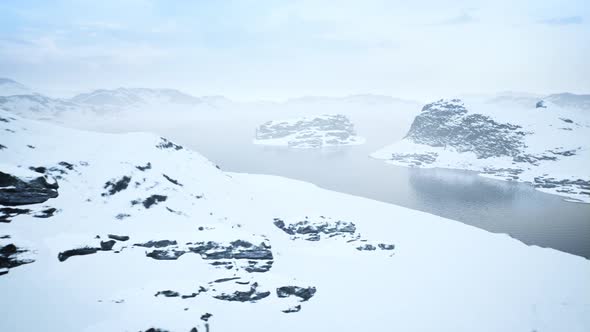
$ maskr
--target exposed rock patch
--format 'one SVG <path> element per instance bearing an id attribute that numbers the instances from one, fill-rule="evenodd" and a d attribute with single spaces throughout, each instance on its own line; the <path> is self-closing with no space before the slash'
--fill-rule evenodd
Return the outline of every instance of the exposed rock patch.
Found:
<path id="1" fill-rule="evenodd" d="M 276 289 L 277 296 L 280 298 L 284 298 L 294 296 L 299 297 L 301 302 L 307 301 L 316 294 L 316 287 L 310 287 L 288 286 L 284 286 Z"/>
<path id="2" fill-rule="evenodd" d="M 183 149 L 183 147 L 172 142 L 165 138 L 161 137 L 160 138 L 160 143 L 156 145 L 157 148 L 162 149 L 170 149 L 179 150 Z"/>
<path id="3" fill-rule="evenodd" d="M 27 259 L 19 258 L 19 254 L 20 255 L 28 251 L 20 248 L 19 248 L 14 244 L 11 243 L 6 245 L 0 245 L 0 275 L 8 273 L 8 270 L 17 267 L 21 265 L 28 264 L 35 261 L 31 259 Z"/>
<path id="4" fill-rule="evenodd" d="M 61 263 L 65 261 L 69 258 L 75 256 L 80 256 L 94 254 L 98 252 L 101 248 L 88 247 L 84 247 L 82 248 L 72 249 L 61 252 L 58 255 L 58 259 Z"/>
<path id="5" fill-rule="evenodd" d="M 270 295 L 270 291 L 258 291 L 258 283 L 254 282 L 250 287 L 249 291 L 235 291 L 229 294 L 223 293 L 218 295 L 214 295 L 213 297 L 220 300 L 228 301 L 251 302 L 257 302 L 257 301 L 267 297 Z"/>
<path id="6" fill-rule="evenodd" d="M 172 178 L 171 178 L 165 174 L 162 174 L 165 179 L 174 184 L 178 186 L 182 186 L 180 187 L 184 186 L 176 180 Z"/>
<path id="7" fill-rule="evenodd" d="M 123 176 L 121 179 L 117 180 L 112 180 L 105 183 L 104 188 L 108 191 L 102 194 L 103 197 L 107 196 L 111 196 L 123 190 L 127 189 L 128 186 L 131 180 L 131 176 Z"/>
<path id="8" fill-rule="evenodd" d="M 34 204 L 42 203 L 51 198 L 54 198 L 58 196 L 58 185 L 56 181 L 48 181 L 48 178 L 44 176 L 39 177 L 29 180 L 24 180 L 15 176 L 6 173 L 0 172 L 0 204 L 10 206 Z"/>
<path id="9" fill-rule="evenodd" d="M 309 241 L 317 241 L 324 237 L 330 237 L 342 235 L 343 236 L 348 236 L 353 235 L 356 231 L 356 227 L 354 223 L 337 220 L 338 221 L 332 221 L 332 219 L 321 216 L 316 220 L 311 220 L 307 217 L 303 220 L 287 224 L 282 219 L 276 218 L 274 220 L 274 225 L 281 229 L 287 234 L 302 238 Z"/>
<path id="10" fill-rule="evenodd" d="M 130 237 L 129 236 L 121 235 L 108 234 L 108 238 L 119 241 L 126 241 L 130 239 Z"/>
<path id="11" fill-rule="evenodd" d="M 151 162 L 149 162 L 144 166 L 136 166 L 137 169 L 141 171 L 145 171 L 151 169 L 152 167 L 152 166 Z"/>
<path id="12" fill-rule="evenodd" d="M 8 223 L 12 221 L 13 218 L 19 215 L 23 214 L 27 214 L 31 212 L 31 210 L 29 209 L 12 208 L 8 207 L 3 207 L 5 208 L 0 208 L 0 222 L 4 223 Z"/>

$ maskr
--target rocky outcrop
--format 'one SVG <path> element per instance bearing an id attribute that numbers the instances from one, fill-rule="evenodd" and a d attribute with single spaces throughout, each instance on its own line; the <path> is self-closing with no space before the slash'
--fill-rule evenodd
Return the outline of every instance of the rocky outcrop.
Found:
<path id="1" fill-rule="evenodd" d="M 254 282 L 254 283 L 250 285 L 250 289 L 246 291 L 235 291 L 232 293 L 226 294 L 228 293 L 222 293 L 218 295 L 214 295 L 213 297 L 220 300 L 229 301 L 248 302 L 252 302 L 252 303 L 265 298 L 270 295 L 270 291 L 259 291 L 258 288 L 259 287 L 258 283 Z"/>
<path id="2" fill-rule="evenodd" d="M 13 218 L 19 215 L 24 214 L 28 214 L 32 211 L 30 209 L 26 209 L 16 208 L 4 207 L 6 208 L 0 208 L 0 222 L 7 223 L 11 222 Z"/>
<path id="3" fill-rule="evenodd" d="M 288 234 L 310 241 L 319 241 L 322 237 L 347 236 L 353 235 L 356 231 L 356 227 L 354 223 L 339 220 L 335 221 L 328 217 L 321 216 L 316 220 L 312 220 L 307 217 L 303 220 L 291 223 L 285 223 L 285 221 L 279 218 L 275 218 L 273 224 Z"/>
<path id="4" fill-rule="evenodd" d="M 50 199 L 58 196 L 58 183 L 52 179 L 50 179 L 46 176 L 42 176 L 31 179 L 23 179 L 6 173 L 0 172 L 0 205 L 12 206 L 34 204 L 42 203 Z"/>
<path id="5" fill-rule="evenodd" d="M 316 291 L 316 287 L 310 287 L 288 286 L 284 286 L 276 289 L 277 296 L 280 298 L 284 298 L 292 296 L 298 297 L 302 303 L 307 301 L 315 295 Z"/>
<path id="6" fill-rule="evenodd" d="M 257 128 L 256 133 L 256 143 L 260 144 L 281 145 L 297 148 L 317 148 L 325 146 L 334 146 L 343 145 L 360 144 L 364 142 L 363 138 L 357 137 L 353 125 L 347 117 L 343 115 L 323 115 L 311 118 L 304 118 L 280 121 L 268 121 Z"/>
<path id="7" fill-rule="evenodd" d="M 473 113 L 469 114 L 460 99 L 442 100 L 425 105 L 412 124 L 405 138 L 415 143 L 438 147 L 451 147 L 460 152 L 474 152 L 478 158 L 485 158 L 503 156 L 517 156 L 524 147 L 524 133 L 520 126 L 507 123 L 500 123 L 485 115 Z"/>
<path id="8" fill-rule="evenodd" d="M 131 180 L 131 176 L 123 176 L 123 177 L 117 180 L 114 179 L 105 183 L 104 187 L 107 191 L 106 192 L 101 195 L 103 196 L 111 196 L 123 190 L 127 189 L 128 186 Z"/>
<path id="9" fill-rule="evenodd" d="M 65 261 L 69 258 L 75 256 L 80 256 L 94 254 L 103 249 L 100 248 L 90 247 L 84 247 L 82 248 L 72 249 L 61 252 L 58 255 L 58 259 L 61 263 Z"/>
<path id="10" fill-rule="evenodd" d="M 0 275 L 6 274 L 11 269 L 17 267 L 21 265 L 28 264 L 34 262 L 34 260 L 25 258 L 19 258 L 20 255 L 27 252 L 27 250 L 17 247 L 14 243 L 4 245 L 0 245 Z"/>
<path id="11" fill-rule="evenodd" d="M 172 142 L 165 138 L 161 137 L 160 138 L 160 142 L 155 146 L 160 149 L 166 149 L 181 150 L 184 148 L 183 147 Z"/>

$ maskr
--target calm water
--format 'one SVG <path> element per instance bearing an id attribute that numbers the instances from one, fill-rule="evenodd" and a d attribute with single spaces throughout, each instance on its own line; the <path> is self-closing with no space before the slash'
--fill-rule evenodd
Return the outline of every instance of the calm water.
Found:
<path id="1" fill-rule="evenodd" d="M 472 172 L 441 169 L 419 169 L 394 166 L 367 157 L 371 152 L 403 136 L 407 127 L 407 123 L 385 125 L 386 130 L 364 130 L 369 141 L 363 146 L 307 150 L 251 145 L 254 123 L 252 119 L 239 125 L 224 123 L 193 123 L 185 127 L 159 128 L 160 132 L 201 153 L 227 171 L 278 175 L 313 183 L 324 188 L 395 204 L 449 218 L 496 233 L 505 233 L 527 244 L 548 247 L 590 258 L 590 204 L 568 203 L 558 196 L 541 193 L 528 185 L 483 178 Z M 364 127 L 357 124 L 358 131 L 362 134 Z"/>

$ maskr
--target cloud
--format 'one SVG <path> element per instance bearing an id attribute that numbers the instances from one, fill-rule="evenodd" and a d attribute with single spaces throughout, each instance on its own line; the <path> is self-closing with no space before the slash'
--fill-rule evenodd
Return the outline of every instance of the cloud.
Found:
<path id="1" fill-rule="evenodd" d="M 549 25 L 569 25 L 582 24 L 584 21 L 583 17 L 579 16 L 569 16 L 567 17 L 559 17 L 542 20 L 539 21 L 539 23 Z"/>

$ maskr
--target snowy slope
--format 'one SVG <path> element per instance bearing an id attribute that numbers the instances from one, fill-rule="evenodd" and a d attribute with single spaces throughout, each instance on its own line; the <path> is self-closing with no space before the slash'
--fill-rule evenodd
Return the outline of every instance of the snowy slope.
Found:
<path id="1" fill-rule="evenodd" d="M 357 136 L 354 126 L 346 116 L 338 114 L 334 115 L 325 114 L 320 116 L 299 118 L 293 119 L 268 121 L 261 125 L 256 129 L 255 144 L 282 146 L 286 146 L 296 148 L 318 148 L 322 147 L 364 144 L 364 138 Z"/>
<path id="2" fill-rule="evenodd" d="M 35 94 L 31 89 L 27 87 L 22 84 L 10 79 L 6 78 L 0 78 L 0 96 L 26 95 Z"/>
<path id="3" fill-rule="evenodd" d="M 202 156 L 165 139 L 149 134 L 103 134 L 77 131 L 26 120 L 0 110 L 0 202 L 8 206 L 0 207 L 0 304 L 3 309 L 0 331 L 146 331 L 152 327 L 175 331 L 204 330 L 207 324 L 211 331 L 396 331 L 585 331 L 590 330 L 590 261 L 550 249 L 527 246 L 507 236 L 493 234 L 450 220 L 388 204 L 324 190 L 310 184 L 271 176 L 224 173 Z"/>
<path id="4" fill-rule="evenodd" d="M 510 100 L 481 103 L 466 103 L 456 100 L 442 100 L 426 105 L 420 114 L 416 117 L 405 138 L 372 154 L 374 158 L 384 159 L 393 164 L 414 167 L 436 167 L 474 170 L 485 176 L 506 180 L 528 182 L 541 191 L 564 196 L 571 200 L 581 202 L 590 202 L 590 154 L 588 142 L 590 135 L 590 114 L 578 108 L 564 108 L 547 101 L 536 107 L 536 103 L 524 104 Z"/>

